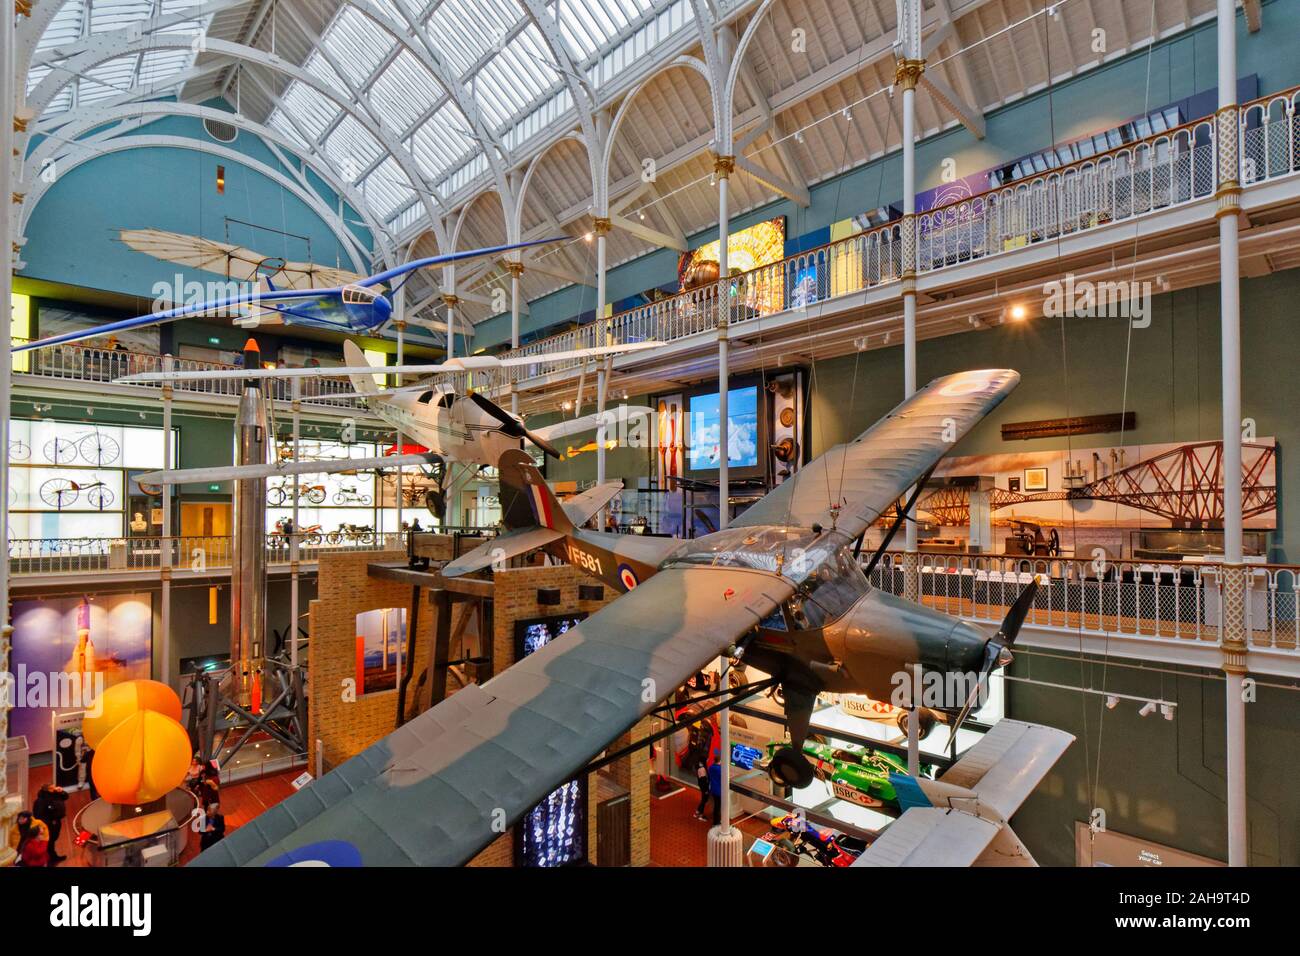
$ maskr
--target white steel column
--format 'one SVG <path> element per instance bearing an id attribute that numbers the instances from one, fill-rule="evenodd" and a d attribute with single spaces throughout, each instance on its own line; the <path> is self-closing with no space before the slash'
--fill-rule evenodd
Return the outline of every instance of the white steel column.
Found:
<path id="1" fill-rule="evenodd" d="M 607 344 L 607 327 L 605 317 L 607 295 L 606 276 L 607 260 L 606 255 L 607 235 L 611 228 L 611 219 L 604 216 L 594 218 L 593 229 L 596 237 L 597 283 L 596 321 L 598 332 L 594 346 L 603 346 Z M 603 425 L 608 379 L 606 362 L 598 359 L 597 384 L 597 413 L 602 416 L 602 423 L 596 430 L 596 448 L 597 482 L 604 483 L 606 474 L 606 432 Z M 598 530 L 606 530 L 607 508 L 602 506 L 597 517 Z"/>
<path id="2" fill-rule="evenodd" d="M 455 315 L 455 308 L 460 299 L 455 294 L 455 268 L 454 263 L 444 267 L 444 286 L 442 294 L 442 300 L 446 307 L 446 358 L 450 360 L 454 355 Z"/>
<path id="3" fill-rule="evenodd" d="M 292 530 L 289 538 L 291 582 L 290 605 L 290 622 L 288 634 L 291 667 L 297 667 L 299 659 L 300 567 L 301 530 L 299 526 L 299 500 L 298 475 L 294 473 L 291 524 Z M 292 455 L 295 462 L 300 461 L 301 416 L 300 411 L 301 385 L 302 378 L 291 378 L 291 391 Z"/>
<path id="4" fill-rule="evenodd" d="M 405 316 L 405 288 L 401 287 L 395 294 L 394 313 L 397 317 L 394 326 L 396 330 L 396 365 L 400 367 L 404 364 L 404 337 L 406 325 Z M 399 467 L 396 471 L 395 484 L 396 493 L 395 502 L 396 526 L 400 545 L 403 526 L 403 469 Z M 379 542 L 383 541 L 382 523 L 383 525 L 380 480 L 376 477 L 374 500 L 378 508 L 377 524 L 379 528 Z M 396 455 L 404 454 L 404 436 L 399 427 L 396 433 Z M 398 372 L 395 379 L 396 387 L 401 388 L 403 384 L 402 372 Z"/>
<path id="5" fill-rule="evenodd" d="M 719 415 L 719 529 L 726 529 L 729 524 L 729 374 L 728 335 L 730 312 L 730 290 L 728 252 L 729 227 L 728 192 L 729 176 L 734 171 L 735 157 L 729 153 L 715 156 L 715 172 L 719 193 L 719 279 L 716 290 L 718 315 Z M 740 833 L 732 829 L 730 788 L 731 754 L 730 709 L 725 707 L 718 714 L 720 734 L 720 791 L 718 797 L 720 822 L 715 839 L 710 833 L 709 860 L 711 865 L 740 865 Z M 730 681 L 730 649 L 719 659 L 720 690 L 726 692 Z M 730 138 L 724 146 L 730 151 Z"/>
<path id="6" fill-rule="evenodd" d="M 179 553 L 179 541 L 173 538 L 174 531 L 172 518 L 173 496 L 173 485 L 165 482 L 162 487 L 162 520 L 160 548 L 160 677 L 161 681 L 171 687 L 171 579 L 175 554 Z M 165 379 L 162 387 L 164 448 L 163 469 L 167 471 L 174 467 L 172 431 L 173 384 Z M 174 368 L 174 358 L 170 354 L 163 357 L 163 372 L 171 372 Z"/>
<path id="7" fill-rule="evenodd" d="M 730 312 L 728 245 L 729 237 L 729 222 L 728 195 L 729 177 L 735 167 L 735 156 L 730 154 L 724 155 L 715 155 L 715 173 L 718 189 L 719 215 L 719 281 L 716 289 L 718 317 L 719 413 L 719 530 L 729 527 L 729 374 L 728 335 Z"/>
<path id="8" fill-rule="evenodd" d="M 524 267 L 523 262 L 516 260 L 507 261 L 507 267 L 511 275 L 511 348 L 517 350 L 520 346 L 520 285 Z M 511 387 L 511 410 L 512 414 L 518 414 L 518 394 L 512 382 Z"/>
<path id="9" fill-rule="evenodd" d="M 1226 775 L 1229 866 L 1248 866 L 1250 861 L 1246 782 L 1246 704 L 1243 693 L 1247 654 L 1246 613 L 1249 592 L 1242 562 L 1241 365 L 1238 229 L 1240 202 L 1239 110 L 1237 103 L 1236 19 L 1235 0 L 1217 0 L 1218 104 L 1215 127 L 1218 180 L 1216 212 L 1220 239 L 1220 259 L 1224 542 L 1222 647 L 1226 694 Z"/>
<path id="10" fill-rule="evenodd" d="M 926 67 L 920 40 L 921 0 L 903 0 L 899 5 L 898 39 L 902 56 L 896 65 L 895 85 L 902 89 L 902 157 L 903 161 L 902 274 L 904 397 L 911 397 L 917 389 L 916 274 L 915 161 L 915 88 Z M 921 596 L 917 526 L 910 513 L 905 523 L 904 566 L 904 593 L 908 600 L 919 601 Z M 919 700 L 910 700 L 907 758 L 908 773 L 914 777 L 919 771 Z"/>

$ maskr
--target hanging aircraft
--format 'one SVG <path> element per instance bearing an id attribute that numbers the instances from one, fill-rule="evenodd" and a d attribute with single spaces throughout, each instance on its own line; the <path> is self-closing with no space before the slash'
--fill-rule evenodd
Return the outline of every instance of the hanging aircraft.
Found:
<path id="1" fill-rule="evenodd" d="M 604 749 L 719 654 L 754 664 L 782 686 L 791 745 L 775 754 L 768 771 L 782 784 L 798 787 L 812 780 L 812 769 L 801 753 L 817 692 L 829 690 L 889 697 L 897 674 L 941 677 L 971 675 L 975 686 L 965 698 L 939 702 L 953 715 L 953 734 L 978 701 L 992 671 L 1005 664 L 1036 587 L 1028 585 L 995 636 L 871 586 L 856 557 L 862 535 L 911 488 L 918 489 L 942 456 L 1017 385 L 1020 376 L 1006 369 L 947 375 L 930 383 L 853 441 L 831 449 L 751 507 L 725 531 L 683 542 L 620 536 L 620 541 L 575 527 L 526 457 L 512 450 L 502 457 L 502 506 L 514 528 L 491 543 L 508 555 L 532 547 L 558 547 L 568 560 L 626 593 L 484 685 L 465 687 L 300 792 L 260 815 L 199 857 L 194 865 L 455 865 L 465 863 L 560 784 L 581 774 Z M 916 498 L 916 490 L 890 530 L 895 533 Z M 442 573 L 463 573 L 468 563 L 451 563 Z M 1035 766 L 1031 788 L 1047 769 Z"/>
<path id="2" fill-rule="evenodd" d="M 14 346 L 15 353 L 106 336 L 129 330 L 210 314 L 235 314 L 234 323 L 246 328 L 274 325 L 296 325 L 353 333 L 373 331 L 383 325 L 392 316 L 392 303 L 379 289 L 400 279 L 389 291 L 395 291 L 409 275 L 417 270 L 484 256 L 494 256 L 533 246 L 567 240 L 566 235 L 533 241 L 465 251 L 415 260 L 353 282 L 327 288 L 307 289 L 277 289 L 270 275 L 263 276 L 267 289 L 256 288 L 244 293 L 188 304 L 82 330 L 73 331 Z"/>
<path id="3" fill-rule="evenodd" d="M 555 459 L 561 454 L 550 442 L 604 425 L 611 430 L 638 418 L 648 423 L 654 411 L 645 407 L 621 405 L 605 412 L 572 418 L 531 430 L 522 419 L 478 392 L 459 394 L 445 383 L 427 383 L 382 390 L 375 382 L 376 374 L 431 375 L 468 371 L 486 371 L 520 365 L 537 365 L 609 356 L 657 347 L 661 343 L 651 341 L 504 359 L 488 355 L 465 356 L 434 364 L 372 366 L 366 363 L 362 349 L 349 339 L 344 342 L 345 367 L 325 368 L 206 370 L 138 373 L 116 380 L 122 383 L 237 380 L 249 383 L 265 379 L 316 378 L 346 375 L 369 409 L 415 445 L 404 442 L 397 464 L 423 459 L 431 468 L 436 485 L 425 499 L 431 512 L 440 519 L 445 516 L 446 494 L 452 483 L 454 464 L 477 469 L 498 464 L 506 450 L 519 450 L 526 439 Z M 234 465 L 150 473 L 139 479 L 152 484 L 174 484 L 340 472 L 385 467 L 383 459 L 339 459 L 331 461 L 280 461 L 248 466 Z"/>

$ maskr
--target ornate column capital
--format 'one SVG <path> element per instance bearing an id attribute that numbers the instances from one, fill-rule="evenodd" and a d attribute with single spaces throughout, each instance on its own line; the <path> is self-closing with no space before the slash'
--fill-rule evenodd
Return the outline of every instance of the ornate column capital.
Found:
<path id="1" fill-rule="evenodd" d="M 444 304 L 450 308 L 456 306 L 461 299 L 453 293 L 442 293 L 441 299 Z"/>
<path id="2" fill-rule="evenodd" d="M 13 121 L 13 128 L 15 132 L 26 132 L 28 124 L 27 120 L 14 114 Z"/>
<path id="3" fill-rule="evenodd" d="M 901 251 L 901 276 L 904 280 L 912 279 L 914 292 L 914 278 L 916 274 L 916 213 L 908 213 L 903 215 L 900 225 Z"/>
<path id="4" fill-rule="evenodd" d="M 600 236 L 608 234 L 612 228 L 612 220 L 608 217 L 595 217 L 593 220 L 593 231 L 596 236 Z"/>
<path id="5" fill-rule="evenodd" d="M 507 260 L 506 267 L 511 276 L 515 278 L 521 278 L 525 271 L 525 267 L 522 262 L 514 260 Z"/>
<path id="6" fill-rule="evenodd" d="M 1248 649 L 1246 628 L 1247 572 L 1243 565 L 1225 565 L 1220 567 L 1222 618 L 1221 647 L 1225 657 L 1224 670 L 1229 673 L 1245 673 L 1246 655 Z"/>
<path id="7" fill-rule="evenodd" d="M 1216 218 L 1239 212 L 1241 187 L 1240 178 L 1240 152 L 1239 107 L 1235 104 L 1220 108 L 1215 114 L 1216 168 L 1218 186 L 1215 194 L 1217 199 Z"/>
<path id="8" fill-rule="evenodd" d="M 905 551 L 903 555 L 904 593 L 905 599 L 916 603 L 920 601 L 920 561 L 919 554 L 914 551 Z"/>
<path id="9" fill-rule="evenodd" d="M 895 84 L 905 90 L 915 90 L 920 78 L 924 72 L 926 61 L 922 59 L 903 58 L 896 61 Z"/>
<path id="10" fill-rule="evenodd" d="M 714 173 L 717 178 L 729 178 L 735 169 L 736 159 L 734 155 L 726 155 L 714 153 Z"/>
<path id="11" fill-rule="evenodd" d="M 14 6 L 16 14 L 25 17 L 30 17 L 33 9 L 31 0 L 14 0 Z"/>

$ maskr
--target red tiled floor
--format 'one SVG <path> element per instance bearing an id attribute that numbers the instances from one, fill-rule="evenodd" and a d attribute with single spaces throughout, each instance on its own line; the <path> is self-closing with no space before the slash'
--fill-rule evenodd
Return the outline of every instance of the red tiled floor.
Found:
<path id="1" fill-rule="evenodd" d="M 707 863 L 707 833 L 712 823 L 696 820 L 693 815 L 699 800 L 698 790 L 684 790 L 669 797 L 651 800 L 651 862 L 654 866 L 677 867 L 704 867 Z M 764 819 L 739 818 L 735 823 L 750 839 L 767 831 Z"/>
<path id="2" fill-rule="evenodd" d="M 291 782 L 303 771 L 301 767 L 251 780 L 224 784 L 221 789 L 221 805 L 229 833 L 293 793 Z M 58 852 L 69 858 L 59 866 L 72 867 L 90 866 L 85 851 L 72 844 L 72 821 L 80 810 L 90 802 L 89 790 L 70 792 L 65 823 L 58 844 Z M 51 780 L 51 766 L 32 766 L 29 777 L 29 807 L 40 787 Z M 191 834 L 188 847 L 181 857 L 181 863 L 186 863 L 199 853 L 199 842 L 197 836 Z"/>

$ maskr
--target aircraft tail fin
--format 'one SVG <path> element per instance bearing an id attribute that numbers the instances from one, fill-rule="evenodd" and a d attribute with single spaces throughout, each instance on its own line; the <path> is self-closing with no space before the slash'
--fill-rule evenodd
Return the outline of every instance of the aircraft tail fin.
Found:
<path id="1" fill-rule="evenodd" d="M 373 376 L 363 373 L 352 373 L 348 376 L 354 389 L 358 394 L 371 398 L 385 398 L 384 392 L 377 386 Z M 343 342 L 345 366 L 354 367 L 368 365 L 363 352 L 352 340 L 348 339 Z"/>
<path id="2" fill-rule="evenodd" d="M 504 524 L 510 530 L 539 527 L 567 534 L 575 528 L 567 512 L 549 487 L 529 456 L 521 450 L 511 449 L 502 454 L 499 462 L 500 496 Z"/>

